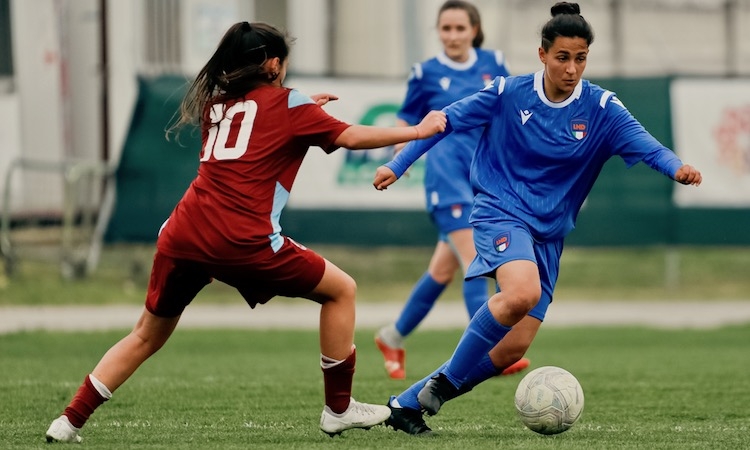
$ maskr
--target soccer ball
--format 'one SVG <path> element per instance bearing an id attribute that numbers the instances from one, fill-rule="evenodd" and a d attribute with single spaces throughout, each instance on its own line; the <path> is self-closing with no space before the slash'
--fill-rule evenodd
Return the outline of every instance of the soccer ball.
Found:
<path id="1" fill-rule="evenodd" d="M 571 428 L 583 412 L 584 400 L 583 390 L 577 379 L 569 372 L 559 367 L 551 366 L 544 366 L 536 369 L 528 373 L 520 382 L 515 393 L 515 405 L 521 421 L 529 429 L 540 434 L 549 435 L 561 433 Z"/>

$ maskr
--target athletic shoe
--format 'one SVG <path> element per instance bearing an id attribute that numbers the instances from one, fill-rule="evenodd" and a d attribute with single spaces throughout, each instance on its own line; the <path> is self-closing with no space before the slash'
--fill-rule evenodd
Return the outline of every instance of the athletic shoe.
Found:
<path id="1" fill-rule="evenodd" d="M 403 431 L 411 435 L 420 436 L 428 436 L 432 434 L 432 430 L 424 421 L 422 411 L 410 408 L 398 408 L 391 406 L 389 401 L 388 406 L 391 412 L 389 418 L 385 421 L 385 425 L 389 426 L 398 431 Z"/>
<path id="2" fill-rule="evenodd" d="M 431 416 L 437 414 L 443 403 L 453 398 L 457 397 L 460 393 L 459 389 L 452 384 L 443 373 L 439 374 L 431 378 L 419 392 L 417 398 L 420 404 L 427 413 Z"/>
<path id="3" fill-rule="evenodd" d="M 74 427 L 65 415 L 63 415 L 53 421 L 46 433 L 46 438 L 47 442 L 80 443 L 82 440 L 78 433 L 80 429 Z"/>
<path id="4" fill-rule="evenodd" d="M 320 424 L 321 430 L 332 437 L 346 430 L 356 428 L 369 429 L 373 426 L 383 423 L 390 415 L 391 411 L 387 406 L 362 403 L 358 402 L 352 398 L 346 411 L 340 414 L 333 413 L 329 407 L 325 406 L 321 415 Z"/>
<path id="5" fill-rule="evenodd" d="M 502 371 L 500 375 L 503 376 L 511 375 L 522 371 L 529 367 L 530 363 L 530 360 L 526 358 L 522 358 Z"/>
<path id="6" fill-rule="evenodd" d="M 386 344 L 376 334 L 375 338 L 375 342 L 378 348 L 383 355 L 385 362 L 385 368 L 390 378 L 395 379 L 405 379 L 405 349 L 391 347 Z"/>

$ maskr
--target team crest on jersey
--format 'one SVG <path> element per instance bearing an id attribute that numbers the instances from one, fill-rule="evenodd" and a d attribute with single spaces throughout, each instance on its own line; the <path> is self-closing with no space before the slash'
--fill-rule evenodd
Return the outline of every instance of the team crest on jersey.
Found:
<path id="1" fill-rule="evenodd" d="M 491 84 L 494 78 L 489 74 L 483 74 L 482 77 L 484 87 L 486 87 Z"/>
<path id="2" fill-rule="evenodd" d="M 587 127 L 588 129 L 588 120 L 576 119 L 571 122 L 571 131 L 573 136 L 578 140 L 585 138 L 588 132 Z"/>
<path id="3" fill-rule="evenodd" d="M 493 244 L 495 249 L 499 252 L 503 252 L 509 247 L 510 243 L 510 232 L 505 232 L 495 237 Z"/>
<path id="4" fill-rule="evenodd" d="M 444 77 L 439 80 L 439 83 L 443 90 L 447 91 L 450 86 L 451 82 L 451 79 L 447 77 Z"/>

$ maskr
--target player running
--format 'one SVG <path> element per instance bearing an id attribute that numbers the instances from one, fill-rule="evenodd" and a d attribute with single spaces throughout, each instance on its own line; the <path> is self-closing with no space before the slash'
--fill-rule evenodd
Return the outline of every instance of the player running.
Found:
<path id="1" fill-rule="evenodd" d="M 45 435 L 48 441 L 81 442 L 79 432 L 96 408 L 106 401 L 132 375 L 143 362 L 161 348 L 175 329 L 182 313 L 200 290 L 214 279 L 235 287 L 251 307 L 264 304 L 277 295 L 305 298 L 320 303 L 320 363 L 323 374 L 325 403 L 320 420 L 320 430 L 332 436 L 352 428 L 368 428 L 381 423 L 391 414 L 386 406 L 361 403 L 351 398 L 356 355 L 353 342 L 356 286 L 354 279 L 327 260 L 282 234 L 279 219 L 301 164 L 310 146 L 319 146 L 329 154 L 341 146 L 351 149 L 376 148 L 432 135 L 445 129 L 445 114 L 435 111 L 414 127 L 372 127 L 346 124 L 328 115 L 319 106 L 337 98 L 329 94 L 315 95 L 315 101 L 295 90 L 282 87 L 288 65 L 289 37 L 267 24 L 241 22 L 229 28 L 212 57 L 200 71 L 184 99 L 178 125 L 198 124 L 202 132 L 199 173 L 160 230 L 144 310 L 133 331 L 109 349 L 80 387 L 62 415 L 53 421 Z"/>
<path id="2" fill-rule="evenodd" d="M 377 170 L 373 184 L 379 191 L 394 183 L 418 157 L 447 135 L 477 128 L 484 128 L 471 168 L 471 180 L 475 195 L 471 218 L 477 255 L 467 273 L 467 278 L 493 277 L 501 288 L 474 315 L 450 359 L 432 373 L 389 401 L 392 413 L 386 424 L 414 435 L 432 432 L 423 419 L 423 411 L 434 416 L 445 402 L 468 391 L 496 374 L 497 369 L 521 357 L 530 346 L 546 314 L 557 279 L 564 238 L 574 227 L 576 216 L 606 161 L 615 156 L 621 157 L 629 167 L 642 161 L 655 170 L 683 184 L 698 186 L 702 180 L 700 172 L 691 166 L 683 164 L 677 156 L 648 133 L 613 93 L 582 79 L 594 33 L 576 3 L 560 2 L 551 7 L 552 18 L 542 28 L 539 58 L 545 68 L 537 73 L 512 77 L 498 77 L 482 91 L 444 108 L 448 118 L 447 132 L 418 143 L 409 144 L 394 160 Z"/>
<path id="3" fill-rule="evenodd" d="M 473 196 L 469 178 L 470 162 L 481 133 L 479 128 L 462 133 L 454 133 L 438 144 L 426 157 L 424 181 L 428 214 L 440 233 L 427 270 L 417 282 L 396 321 L 380 329 L 375 336 L 375 342 L 384 357 L 386 371 L 392 379 L 402 379 L 406 377 L 404 341 L 428 314 L 441 294 L 451 282 L 459 267 L 464 273 L 476 254 L 469 217 Z M 480 49 L 484 39 L 480 14 L 475 5 L 463 0 L 447 0 L 438 10 L 437 29 L 444 50 L 435 57 L 414 66 L 411 71 L 405 100 L 397 116 L 399 125 L 407 126 L 417 123 L 431 110 L 440 109 L 459 99 L 474 93 L 500 75 L 509 76 L 502 51 Z M 487 299 L 488 287 L 485 278 L 463 280 L 463 297 L 470 318 Z M 528 368 L 529 360 L 523 358 L 497 372 L 508 375 Z M 396 150 L 400 150 L 404 145 L 397 145 Z"/>

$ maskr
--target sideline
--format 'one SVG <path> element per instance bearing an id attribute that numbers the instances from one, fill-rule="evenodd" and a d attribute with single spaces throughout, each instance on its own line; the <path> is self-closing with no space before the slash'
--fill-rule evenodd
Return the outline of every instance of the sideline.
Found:
<path id="1" fill-rule="evenodd" d="M 727 325 L 750 324 L 750 300 L 697 302 L 676 302 L 612 301 L 600 302 L 559 300 L 550 307 L 544 327 L 589 326 L 638 326 L 662 328 L 713 328 Z M 132 328 L 141 313 L 142 306 L 113 305 L 109 306 L 42 306 L 28 307 L 20 306 L 0 307 L 0 334 L 39 330 L 62 331 L 94 331 Z M 179 328 L 300 329 L 318 329 L 319 306 L 309 301 L 275 301 L 252 309 L 243 304 L 233 305 L 192 305 L 187 308 L 180 322 Z M 463 328 L 468 320 L 463 304 L 456 301 L 439 302 L 421 325 L 422 329 L 448 329 Z M 357 305 L 357 329 L 373 329 L 395 320 L 402 307 L 402 303 L 362 303 Z"/>

